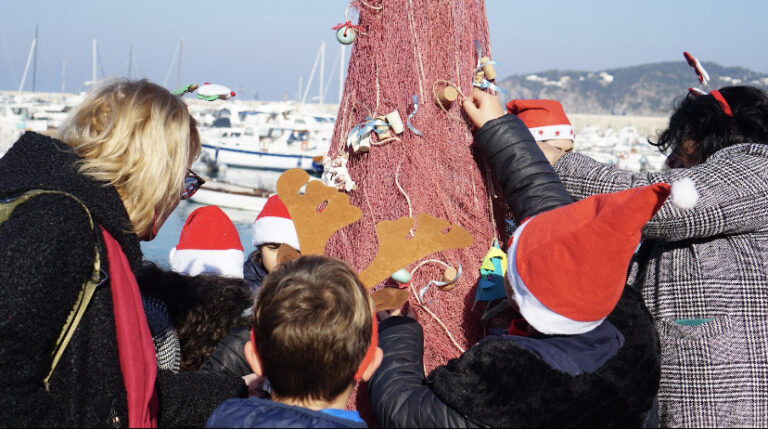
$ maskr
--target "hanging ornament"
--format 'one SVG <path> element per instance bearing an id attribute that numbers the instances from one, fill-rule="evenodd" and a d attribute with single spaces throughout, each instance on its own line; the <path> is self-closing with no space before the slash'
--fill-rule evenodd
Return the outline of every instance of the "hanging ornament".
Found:
<path id="1" fill-rule="evenodd" d="M 494 239 L 489 251 L 483 259 L 480 268 L 480 277 L 477 287 L 475 301 L 488 301 L 506 297 L 506 292 L 504 286 L 504 277 L 506 273 L 507 263 L 506 253 L 501 250 L 498 240 Z"/>
<path id="2" fill-rule="evenodd" d="M 352 24 L 348 16 L 349 14 L 349 5 L 345 12 L 345 23 L 339 23 L 331 29 L 336 30 L 336 38 L 341 44 L 348 45 L 352 44 L 355 40 L 359 31 L 362 35 L 365 33 L 364 29 L 360 26 Z"/>
<path id="3" fill-rule="evenodd" d="M 225 100 L 235 96 L 237 94 L 225 86 L 206 82 L 198 88 L 197 93 L 197 98 L 208 101 Z"/>

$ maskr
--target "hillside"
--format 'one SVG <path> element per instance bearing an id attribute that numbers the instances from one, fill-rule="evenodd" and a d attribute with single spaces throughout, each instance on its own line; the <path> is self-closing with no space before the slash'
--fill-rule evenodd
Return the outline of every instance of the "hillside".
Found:
<path id="1" fill-rule="evenodd" d="M 669 115 L 677 98 L 686 94 L 687 88 L 700 85 L 694 72 L 683 60 L 679 62 L 665 62 L 605 70 L 596 72 L 551 70 L 527 75 L 512 75 L 499 82 L 501 86 L 507 88 L 510 92 L 506 98 L 547 98 L 560 100 L 568 113 L 657 116 Z M 711 77 L 710 88 L 717 88 L 734 85 L 750 85 L 768 89 L 768 74 L 757 73 L 741 67 L 724 67 L 717 64 L 704 62 L 703 65 Z"/>

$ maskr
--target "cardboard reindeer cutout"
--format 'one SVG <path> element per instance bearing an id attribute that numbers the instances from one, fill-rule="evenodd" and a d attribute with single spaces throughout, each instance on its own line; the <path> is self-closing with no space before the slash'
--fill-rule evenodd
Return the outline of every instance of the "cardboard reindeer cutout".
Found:
<path id="1" fill-rule="evenodd" d="M 324 185 L 319 181 L 310 181 L 309 174 L 300 169 L 291 169 L 282 174 L 277 183 L 277 192 L 288 210 L 294 222 L 303 255 L 324 255 L 327 242 L 333 234 L 361 218 L 361 210 L 349 203 L 349 196 L 333 187 Z M 433 253 L 448 249 L 468 247 L 474 243 L 472 237 L 464 228 L 426 214 L 419 214 L 414 228 L 414 218 L 402 217 L 394 221 L 381 221 L 376 224 L 378 251 L 374 259 L 359 275 L 361 282 L 369 290 L 403 267 Z M 381 288 L 372 293 L 377 311 L 401 308 L 409 298 L 409 289 Z M 281 248 L 277 259 L 283 262 L 297 256 L 296 252 L 286 246 Z"/>

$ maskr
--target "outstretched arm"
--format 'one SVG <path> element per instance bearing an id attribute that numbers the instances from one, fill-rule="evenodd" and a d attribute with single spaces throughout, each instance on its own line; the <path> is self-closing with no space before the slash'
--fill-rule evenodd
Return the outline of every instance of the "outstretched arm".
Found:
<path id="1" fill-rule="evenodd" d="M 425 382 L 423 362 L 423 337 L 422 328 L 416 320 L 406 317 L 391 317 L 380 323 L 380 332 L 379 345 L 385 354 L 381 365 L 369 382 L 369 398 L 378 423 L 381 427 L 461 427 L 474 426 L 453 409 L 440 400 Z"/>
<path id="2" fill-rule="evenodd" d="M 504 190 L 505 198 L 517 223 L 532 216 L 573 202 L 560 180 L 523 122 L 514 115 L 504 115 L 497 97 L 475 89 L 471 97 L 465 99 L 463 106 L 470 119 L 479 130 L 476 134 L 475 140 L 495 170 L 496 177 Z"/>
<path id="3" fill-rule="evenodd" d="M 736 234 L 758 230 L 768 225 L 768 184 L 768 157 L 763 149 L 750 148 L 746 145 L 738 145 L 718 151 L 704 163 L 690 168 L 679 168 L 656 173 L 627 171 L 595 161 L 583 155 L 572 153 L 563 155 L 555 164 L 555 169 L 570 195 L 579 200 L 598 193 L 614 192 L 660 182 L 671 183 L 682 178 L 692 178 L 700 197 L 694 208 L 681 210 L 668 201 L 643 228 L 643 238 L 671 241 L 704 238 L 724 234 Z"/>

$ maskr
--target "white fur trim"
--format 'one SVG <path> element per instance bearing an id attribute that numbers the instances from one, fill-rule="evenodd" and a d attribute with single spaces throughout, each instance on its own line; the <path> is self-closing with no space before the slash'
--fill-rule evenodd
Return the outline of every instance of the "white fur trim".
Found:
<path id="1" fill-rule="evenodd" d="M 535 140 L 539 141 L 555 139 L 565 139 L 574 140 L 575 136 L 573 129 L 570 125 L 553 125 L 547 126 L 528 128 Z"/>
<path id="2" fill-rule="evenodd" d="M 243 278 L 244 252 L 236 249 L 220 250 L 184 249 L 178 251 L 175 247 L 170 250 L 170 264 L 173 271 L 192 276 L 204 273 L 208 273 L 235 278 Z"/>
<path id="3" fill-rule="evenodd" d="M 670 199 L 675 206 L 682 209 L 690 209 L 694 207 L 698 200 L 698 193 L 696 189 L 695 184 L 692 179 L 687 177 L 678 180 L 672 183 L 671 186 Z"/>
<path id="4" fill-rule="evenodd" d="M 549 309 L 530 292 L 517 272 L 516 263 L 516 251 L 520 235 L 529 221 L 517 228 L 513 236 L 513 241 L 507 253 L 508 266 L 507 271 L 507 276 L 514 293 L 514 299 L 518 306 L 521 314 L 530 325 L 541 333 L 551 335 L 574 335 L 589 332 L 601 324 L 606 318 L 588 322 L 572 320 Z"/>
<path id="5" fill-rule="evenodd" d="M 297 235 L 293 221 L 287 218 L 272 216 L 265 216 L 254 221 L 252 239 L 252 244 L 257 247 L 262 244 L 269 243 L 285 243 L 300 251 L 299 241 Z"/>

